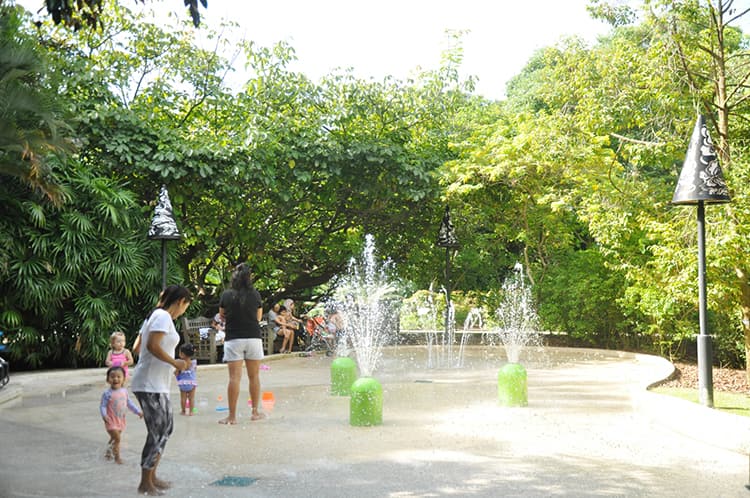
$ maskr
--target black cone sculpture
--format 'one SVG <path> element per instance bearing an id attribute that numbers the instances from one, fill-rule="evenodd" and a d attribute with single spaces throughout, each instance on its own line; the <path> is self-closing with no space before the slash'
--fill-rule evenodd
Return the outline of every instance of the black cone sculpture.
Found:
<path id="1" fill-rule="evenodd" d="M 157 203 L 149 230 L 147 235 L 148 239 L 155 240 L 161 240 L 162 278 L 162 289 L 165 289 L 167 284 L 167 259 L 166 240 L 179 240 L 181 236 L 174 218 L 172 207 L 168 192 L 166 186 L 162 184 L 158 197 Z"/>
<path id="2" fill-rule="evenodd" d="M 174 218 L 172 207 L 168 192 L 166 186 L 162 185 L 158 198 L 151 224 L 148 233 L 148 238 L 152 240 L 179 240 L 181 236 Z"/>
<path id="3" fill-rule="evenodd" d="M 690 204 L 694 205 L 702 201 L 707 204 L 718 203 L 725 203 L 730 201 L 729 191 L 725 182 L 720 165 L 703 116 L 699 115 L 694 128 L 681 173 L 673 196 L 672 203 L 681 205 Z"/>

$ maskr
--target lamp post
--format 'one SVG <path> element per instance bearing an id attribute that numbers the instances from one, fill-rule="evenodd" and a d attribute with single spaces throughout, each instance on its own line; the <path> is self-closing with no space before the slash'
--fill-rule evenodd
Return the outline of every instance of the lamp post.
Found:
<path id="1" fill-rule="evenodd" d="M 449 337 L 449 327 L 451 304 L 451 252 L 458 249 L 459 245 L 450 216 L 450 208 L 446 204 L 444 215 L 441 222 L 438 234 L 436 246 L 446 248 L 446 262 L 445 277 L 446 299 L 445 322 L 445 337 Z"/>
<path id="2" fill-rule="evenodd" d="M 148 233 L 148 239 L 153 240 L 161 240 L 162 264 L 162 290 L 166 289 L 167 273 L 167 263 L 166 240 L 179 240 L 181 236 L 176 224 L 173 214 L 172 206 L 166 186 L 162 184 L 158 197 L 151 224 Z"/>
<path id="3" fill-rule="evenodd" d="M 723 177 L 721 168 L 703 116 L 699 114 L 694 128 L 681 173 L 671 203 L 678 205 L 697 205 L 698 251 L 699 322 L 699 334 L 697 338 L 697 349 L 699 388 L 699 399 L 701 404 L 708 407 L 713 407 L 712 359 L 712 349 L 711 338 L 707 329 L 706 304 L 705 224 L 705 204 L 730 203 L 729 191 Z"/>

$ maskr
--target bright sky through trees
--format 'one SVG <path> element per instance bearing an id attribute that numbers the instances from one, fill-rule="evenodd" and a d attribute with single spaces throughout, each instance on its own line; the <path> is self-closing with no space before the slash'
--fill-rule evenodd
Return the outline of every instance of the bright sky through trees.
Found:
<path id="1" fill-rule="evenodd" d="M 315 80 L 337 68 L 352 68 L 358 77 L 380 79 L 388 74 L 403 79 L 418 66 L 428 70 L 438 67 L 441 53 L 447 46 L 446 30 L 470 30 L 463 38 L 464 56 L 462 74 L 480 77 L 476 92 L 489 98 L 503 98 L 506 81 L 518 73 L 535 50 L 555 43 L 563 36 L 578 35 L 591 43 L 609 28 L 604 23 L 590 18 L 585 8 L 588 0 L 535 0 L 531 3 L 506 0 L 383 0 L 372 2 L 333 0 L 273 0 L 236 2 L 229 0 L 214 0 L 210 5 L 203 18 L 214 25 L 221 16 L 238 21 L 248 38 L 262 45 L 269 45 L 280 40 L 288 41 L 295 49 L 299 60 L 294 67 Z"/>
<path id="2" fill-rule="evenodd" d="M 212 0 L 207 9 L 201 8 L 202 23 L 217 28 L 222 18 L 234 21 L 240 25 L 238 34 L 265 47 L 284 40 L 294 47 L 298 60 L 292 67 L 315 80 L 337 69 L 352 68 L 356 77 L 380 80 L 388 74 L 403 80 L 418 67 L 426 70 L 438 68 L 441 54 L 448 46 L 447 30 L 468 31 L 463 37 L 464 59 L 461 73 L 478 77 L 476 93 L 497 100 L 504 96 L 505 83 L 520 71 L 535 50 L 554 44 L 563 37 L 577 35 L 591 43 L 609 28 L 603 22 L 591 19 L 585 8 L 588 0 L 534 0 L 530 2 L 499 0 L 382 0 L 377 2 L 328 0 Z M 187 23 L 190 18 L 181 0 L 150 0 L 144 7 L 133 1 L 119 0 L 127 8 L 154 10 L 155 22 L 169 25 L 168 14 L 172 12 Z M 44 5 L 44 0 L 16 0 L 19 4 L 34 12 Z M 236 69 L 242 73 L 241 61 Z"/>

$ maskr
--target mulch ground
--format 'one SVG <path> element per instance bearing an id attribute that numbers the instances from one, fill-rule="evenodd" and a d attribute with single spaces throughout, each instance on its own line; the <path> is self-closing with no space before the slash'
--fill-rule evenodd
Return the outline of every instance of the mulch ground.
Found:
<path id="1" fill-rule="evenodd" d="M 747 381 L 746 370 L 713 367 L 712 372 L 713 385 L 714 391 L 731 392 L 737 393 L 750 394 L 750 385 Z M 678 387 L 694 389 L 698 389 L 698 369 L 696 364 L 674 362 L 677 372 L 674 378 L 662 384 L 663 387 Z"/>

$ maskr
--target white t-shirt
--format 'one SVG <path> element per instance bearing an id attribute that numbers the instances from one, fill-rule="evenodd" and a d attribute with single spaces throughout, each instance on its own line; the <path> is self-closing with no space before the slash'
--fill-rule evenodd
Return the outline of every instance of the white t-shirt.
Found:
<path id="1" fill-rule="evenodd" d="M 272 309 L 268 311 L 267 318 L 267 323 L 271 326 L 273 331 L 276 332 L 278 331 L 280 327 L 276 321 L 278 315 L 279 314 L 275 313 Z"/>
<path id="2" fill-rule="evenodd" d="M 131 382 L 131 388 L 133 392 L 170 393 L 174 369 L 172 365 L 157 358 L 148 350 L 149 335 L 151 331 L 162 332 L 161 347 L 167 354 L 173 355 L 180 339 L 173 322 L 171 315 L 163 309 L 156 309 L 141 329 L 141 352 Z"/>

